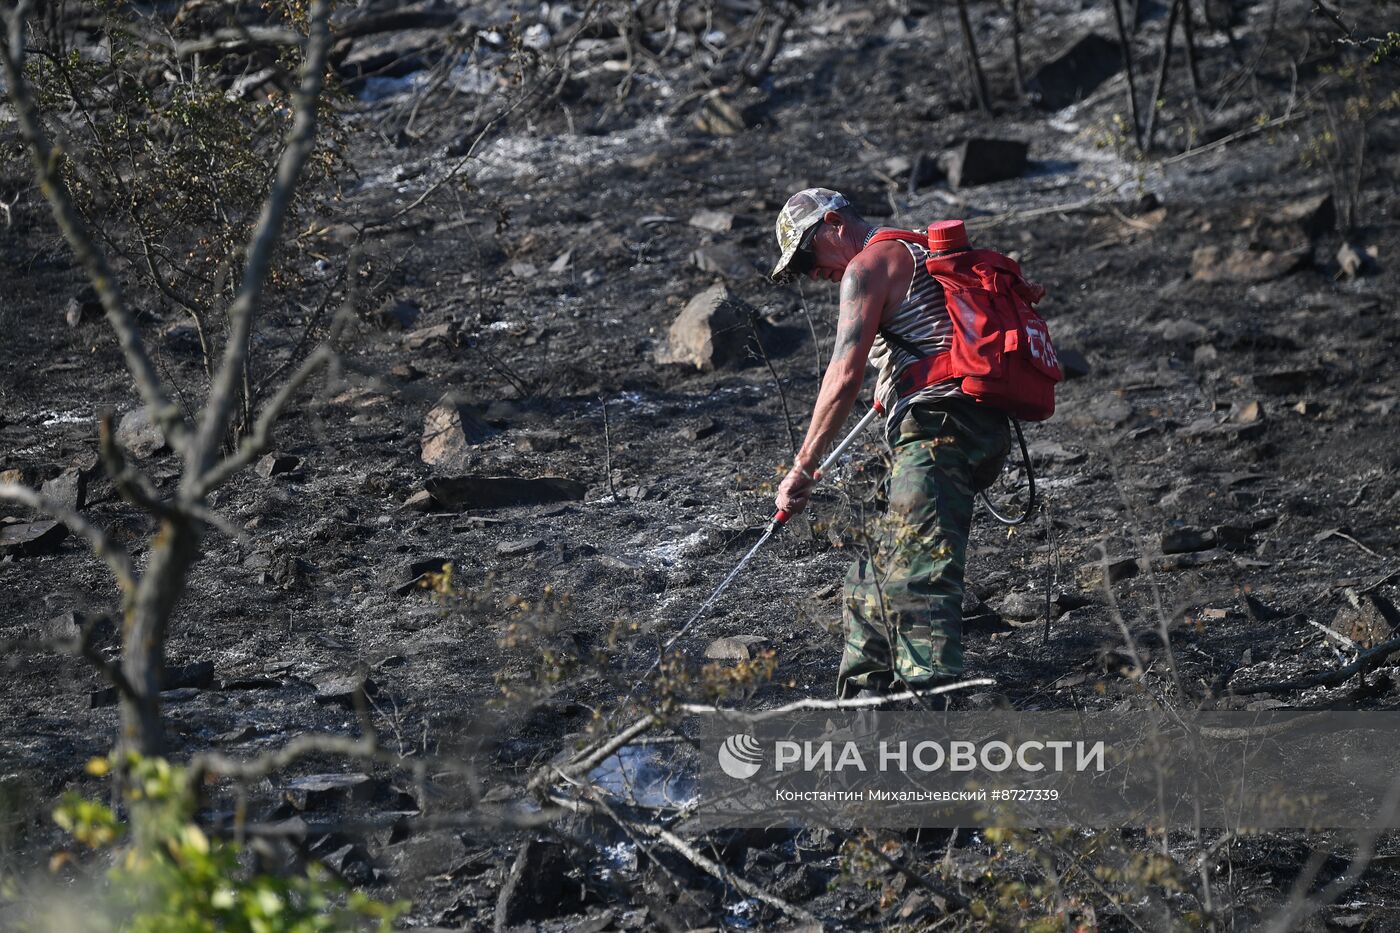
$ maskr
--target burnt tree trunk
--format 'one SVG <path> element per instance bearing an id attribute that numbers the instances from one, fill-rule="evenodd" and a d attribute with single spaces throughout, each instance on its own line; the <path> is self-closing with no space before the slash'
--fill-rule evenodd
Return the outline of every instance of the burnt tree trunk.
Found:
<path id="1" fill-rule="evenodd" d="M 1121 47 L 1124 68 L 1127 80 L 1130 117 L 1133 128 L 1135 142 L 1140 152 L 1143 147 L 1141 127 L 1138 111 L 1130 37 L 1125 26 L 1120 0 L 1109 0 L 1112 6 Z"/>
<path id="2" fill-rule="evenodd" d="M 161 714 L 160 693 L 164 676 L 164 649 L 169 626 L 176 604 L 185 588 L 186 577 L 198 554 L 199 534 L 194 524 L 181 518 L 166 518 L 153 540 L 148 563 L 124 623 L 121 669 L 134 695 L 121 697 L 121 741 L 124 750 L 137 752 L 145 756 L 159 756 L 165 752 L 164 732 Z"/>
<path id="3" fill-rule="evenodd" d="M 1156 129 L 1158 109 L 1164 105 L 1164 94 L 1169 71 L 1173 39 L 1177 21 L 1184 0 L 1174 0 L 1170 9 L 1163 40 L 1160 65 L 1149 102 L 1144 139 L 1144 151 L 1152 147 Z"/>
<path id="4" fill-rule="evenodd" d="M 976 46 L 967 7 L 967 0 L 957 0 L 957 12 L 965 50 L 968 57 L 970 75 L 976 101 L 980 110 L 990 114 L 990 97 L 986 80 Z"/>
<path id="5" fill-rule="evenodd" d="M 1019 99 L 1025 100 L 1025 85 L 1021 35 L 1020 10 L 1021 0 L 1011 0 L 1011 18 L 1014 74 L 1016 91 Z"/>

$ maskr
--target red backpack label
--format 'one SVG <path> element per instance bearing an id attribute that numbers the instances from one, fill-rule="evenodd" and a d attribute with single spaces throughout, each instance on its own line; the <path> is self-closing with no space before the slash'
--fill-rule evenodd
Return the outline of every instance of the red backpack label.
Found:
<path id="1" fill-rule="evenodd" d="M 1046 321 L 1033 308 L 1045 295 L 1043 287 L 1026 281 L 1014 259 L 990 250 L 965 249 L 928 258 L 925 268 L 941 284 L 955 339 L 950 350 L 912 364 L 899 374 L 896 387 L 901 398 L 937 382 L 960 378 L 962 391 L 979 402 L 995 407 L 1022 421 L 1045 421 L 1054 413 L 1054 385 L 1063 379 Z M 872 237 L 869 244 L 898 238 L 929 247 L 929 237 L 909 231 L 881 230 Z"/>

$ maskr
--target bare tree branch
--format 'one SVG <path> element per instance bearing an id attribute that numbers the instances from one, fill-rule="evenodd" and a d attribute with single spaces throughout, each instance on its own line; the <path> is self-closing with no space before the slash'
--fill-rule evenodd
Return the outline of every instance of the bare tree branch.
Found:
<path id="1" fill-rule="evenodd" d="M 155 370 L 107 258 L 88 229 L 59 170 L 62 153 L 53 146 L 40 120 L 38 107 L 24 73 L 24 22 L 30 4 L 25 0 L 3 15 L 7 41 L 0 42 L 0 60 L 8 92 L 41 189 L 62 233 L 88 277 L 111 324 L 138 389 L 154 420 L 161 426 L 172 449 L 184 450 L 188 431 L 178 406 L 169 398 Z"/>
<path id="2" fill-rule="evenodd" d="M 652 715 L 647 715 L 638 720 L 607 741 L 591 750 L 579 754 L 562 768 L 552 765 L 542 769 L 533 776 L 527 786 L 527 792 L 535 792 L 553 782 L 556 777 L 569 779 L 577 775 L 588 773 L 611 755 L 660 722 L 658 718 Z"/>
<path id="3" fill-rule="evenodd" d="M 320 368 L 329 364 L 335 357 L 334 344 L 353 315 L 347 306 L 337 316 L 325 341 L 306 358 L 261 411 L 251 431 L 241 442 L 237 450 L 210 468 L 185 493 L 186 501 L 192 503 L 201 499 L 250 463 L 270 446 L 273 428 L 296 393 Z"/>
<path id="4" fill-rule="evenodd" d="M 0 483 L 0 500 L 13 501 L 42 512 L 61 522 L 72 532 L 86 539 L 95 554 L 106 562 L 116 580 L 124 599 L 129 597 L 134 592 L 137 580 L 129 556 L 124 549 L 113 543 L 103 530 L 90 523 L 76 511 L 29 488 L 16 484 Z"/>
<path id="5" fill-rule="evenodd" d="M 181 488 L 181 500 L 193 503 L 209 485 L 204 478 L 214 464 L 236 402 L 237 391 L 247 358 L 253 318 L 260 301 L 274 251 L 299 178 L 315 144 L 318 99 L 323 85 L 329 44 L 329 4 L 324 0 L 316 0 L 311 9 L 309 34 L 299 87 L 294 98 L 294 116 L 271 190 L 265 200 L 250 241 L 242 280 L 229 312 L 229 331 L 223 354 L 193 442 L 187 450 Z"/>

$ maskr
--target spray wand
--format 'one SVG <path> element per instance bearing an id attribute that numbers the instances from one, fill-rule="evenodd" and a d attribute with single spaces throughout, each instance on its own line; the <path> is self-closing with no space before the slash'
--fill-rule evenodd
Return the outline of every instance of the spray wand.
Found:
<path id="1" fill-rule="evenodd" d="M 657 659 L 629 693 L 629 699 L 638 686 L 656 670 L 665 654 L 716 601 L 719 597 L 739 575 L 762 547 L 777 530 L 784 526 L 791 516 L 787 511 L 780 510 L 775 513 L 761 537 L 693 615 L 662 647 Z M 814 482 L 820 480 L 823 475 L 874 419 L 884 411 L 883 405 L 877 400 L 851 431 L 830 453 L 812 474 Z"/>

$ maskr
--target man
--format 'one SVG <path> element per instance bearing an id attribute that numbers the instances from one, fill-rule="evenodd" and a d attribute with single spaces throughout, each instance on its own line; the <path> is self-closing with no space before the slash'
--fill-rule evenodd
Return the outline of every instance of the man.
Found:
<path id="1" fill-rule="evenodd" d="M 852 566 L 845 580 L 843 617 L 845 645 L 837 680 L 838 697 L 926 688 L 956 679 L 964 669 L 961 635 L 964 562 L 975 493 L 995 480 L 1011 447 L 1006 415 L 964 396 L 956 379 L 927 386 L 900 397 L 896 378 L 916 361 L 949 351 L 954 336 L 940 285 L 926 270 L 927 247 L 895 239 L 869 243 L 879 229 L 865 221 L 839 192 L 811 187 L 792 196 L 780 213 L 776 229 L 782 256 L 771 274 L 780 281 L 795 275 L 840 282 L 839 319 L 834 347 L 802 448 L 777 493 L 776 507 L 795 515 L 807 505 L 813 486 L 812 473 L 844 425 L 861 390 L 868 359 L 878 367 L 876 394 L 887 412 L 886 431 L 893 455 L 887 514 L 874 524 L 871 553 Z"/>

